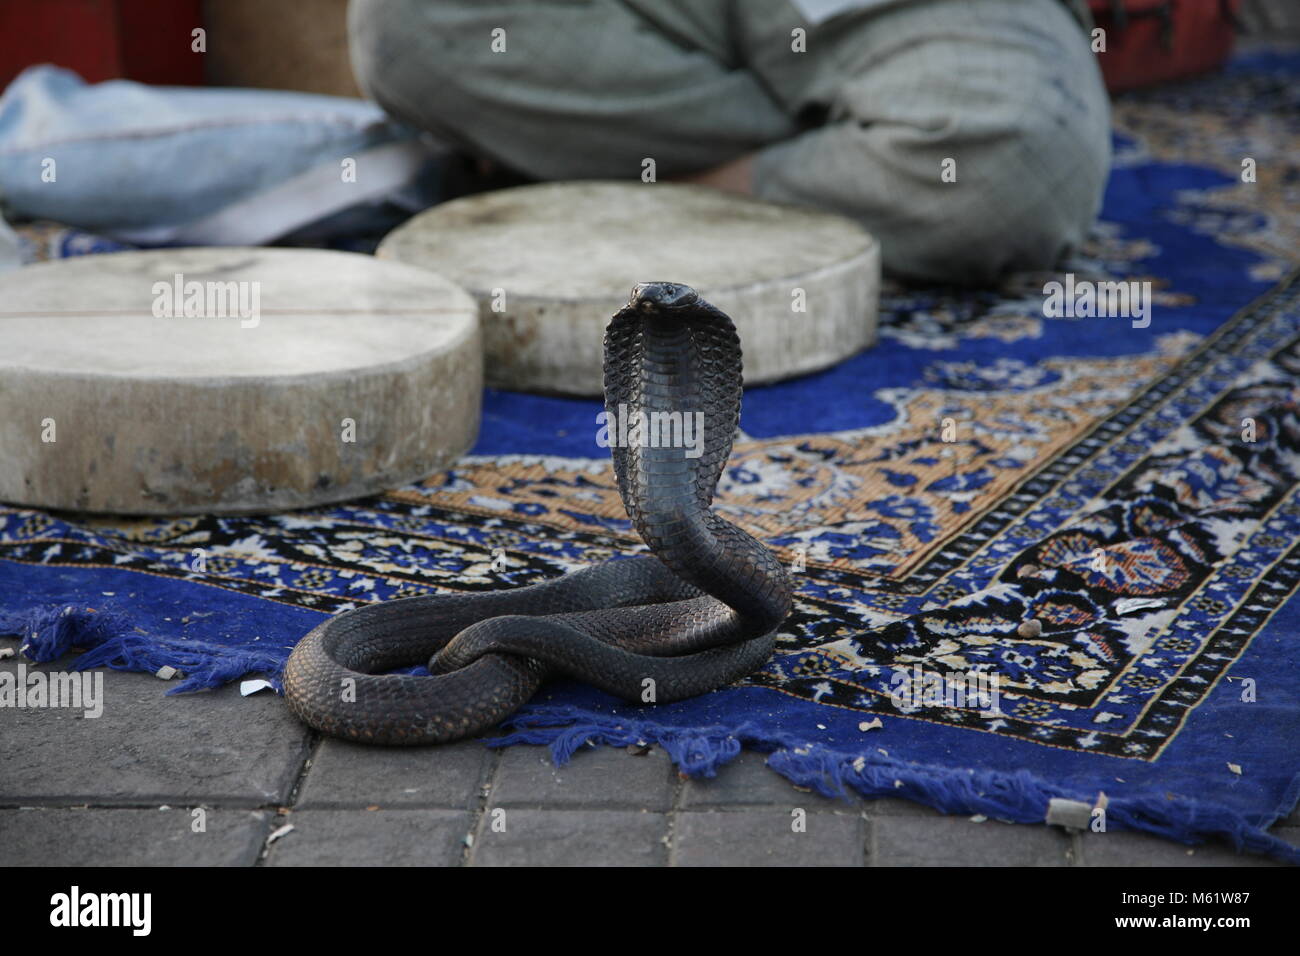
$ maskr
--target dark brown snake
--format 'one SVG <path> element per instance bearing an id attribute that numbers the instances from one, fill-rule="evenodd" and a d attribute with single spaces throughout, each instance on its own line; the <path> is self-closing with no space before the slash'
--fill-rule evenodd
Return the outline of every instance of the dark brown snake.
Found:
<path id="1" fill-rule="evenodd" d="M 714 513 L 710 506 L 738 425 L 742 387 L 741 346 L 732 320 L 684 285 L 656 281 L 636 286 L 627 305 L 614 315 L 605 332 L 605 410 L 627 421 L 668 422 L 654 413 L 703 414 L 703 446 L 652 440 L 646 431 L 611 452 L 620 494 L 630 519 L 652 554 L 608 561 L 538 584 L 486 594 L 425 596 L 378 603 L 342 613 L 320 624 L 296 645 L 284 673 L 284 694 L 295 715 L 322 733 L 363 742 L 389 744 L 443 743 L 476 734 L 496 725 L 526 702 L 547 678 L 566 674 L 635 703 L 662 703 L 699 695 L 749 674 L 768 660 L 776 631 L 791 609 L 791 585 L 784 567 L 763 544 Z M 381 673 L 427 662 L 431 675 Z"/>

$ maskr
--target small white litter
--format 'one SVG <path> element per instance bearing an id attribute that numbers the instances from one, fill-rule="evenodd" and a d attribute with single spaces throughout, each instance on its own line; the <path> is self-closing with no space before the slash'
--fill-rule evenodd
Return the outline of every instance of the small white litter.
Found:
<path id="1" fill-rule="evenodd" d="M 1167 603 L 1165 599 L 1153 598 L 1125 598 L 1116 602 L 1115 609 L 1118 616 L 1152 608 L 1164 607 Z"/>
<path id="2" fill-rule="evenodd" d="M 268 846 L 294 830 L 295 828 L 293 824 L 284 824 L 269 835 L 267 842 Z"/>
<path id="3" fill-rule="evenodd" d="M 170 680 L 180 674 L 178 670 L 168 665 L 165 665 L 156 672 L 155 676 L 163 680 Z"/>
<path id="4" fill-rule="evenodd" d="M 1077 830 L 1088 830 L 1092 817 L 1092 807 L 1085 802 L 1060 798 L 1051 798 L 1045 819 L 1048 824 L 1058 825 Z"/>
<path id="5" fill-rule="evenodd" d="M 1028 639 L 1034 639 L 1040 637 L 1043 631 L 1042 622 L 1035 618 L 1030 618 L 1020 623 L 1017 629 L 1017 633 L 1023 638 Z"/>
<path id="6" fill-rule="evenodd" d="M 240 686 L 240 695 L 246 697 L 263 690 L 269 689 L 273 689 L 273 685 L 268 680 L 257 678 L 241 681 Z"/>
<path id="7" fill-rule="evenodd" d="M 883 721 L 878 717 L 868 722 L 860 722 L 858 726 L 859 731 L 865 732 L 883 727 Z"/>

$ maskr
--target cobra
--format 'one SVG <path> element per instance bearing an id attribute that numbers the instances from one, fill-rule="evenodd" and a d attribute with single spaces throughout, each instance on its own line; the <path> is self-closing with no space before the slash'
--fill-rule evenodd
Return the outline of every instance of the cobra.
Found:
<path id="1" fill-rule="evenodd" d="M 742 376 L 740 341 L 730 318 L 683 284 L 654 282 L 639 284 L 607 326 L 604 344 L 605 409 L 652 419 L 665 413 L 703 413 L 703 452 L 657 442 L 631 442 L 611 448 L 618 489 L 628 516 L 651 553 L 612 560 L 530 586 L 485 593 L 424 596 L 383 602 L 344 612 L 323 622 L 297 643 L 284 672 L 284 695 L 296 716 L 325 734 L 375 744 L 432 744 L 475 735 L 500 723 L 532 697 L 543 681 L 563 674 L 636 703 L 664 703 L 695 696 L 737 680 L 762 666 L 773 651 L 776 630 L 792 609 L 791 584 L 783 565 L 763 544 L 710 509 L 713 495 L 729 456 L 740 413 Z M 429 675 L 383 673 L 427 662 Z"/>

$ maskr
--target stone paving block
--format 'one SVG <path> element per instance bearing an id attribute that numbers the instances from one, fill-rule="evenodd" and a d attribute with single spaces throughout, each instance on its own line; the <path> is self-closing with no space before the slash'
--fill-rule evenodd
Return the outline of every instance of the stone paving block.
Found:
<path id="1" fill-rule="evenodd" d="M 489 807 L 481 819 L 470 859 L 475 866 L 662 866 L 667 860 L 668 817 L 662 813 L 621 810 L 540 810 L 497 808 Z M 493 831 L 493 823 L 503 820 L 504 832 Z"/>
<path id="2" fill-rule="evenodd" d="M 548 747 L 517 745 L 503 749 L 489 801 L 490 806 L 549 808 L 584 807 L 666 810 L 672 806 L 676 775 L 665 753 L 657 747 L 643 755 L 634 755 L 621 748 L 602 746 L 580 750 L 564 767 L 555 767 Z"/>
<path id="3" fill-rule="evenodd" d="M 1104 833 L 1084 833 L 1080 841 L 1081 865 L 1087 866 L 1150 867 L 1251 867 L 1279 865 L 1267 857 L 1249 853 L 1239 854 L 1230 844 L 1215 842 L 1192 846 L 1188 846 L 1148 834 L 1117 830 L 1111 830 Z"/>
<path id="4" fill-rule="evenodd" d="M 855 797 L 848 800 L 827 798 L 815 792 L 799 790 L 788 780 L 766 765 L 766 754 L 745 750 L 729 763 L 719 769 L 716 778 L 690 778 L 683 783 L 680 807 L 691 809 L 748 806 L 802 807 L 810 812 L 819 811 L 858 812 L 861 801 Z"/>
<path id="5" fill-rule="evenodd" d="M 875 866 L 1065 866 L 1071 863 L 1069 838 L 1063 831 L 1043 825 L 1004 824 L 991 819 L 980 823 L 972 822 L 968 816 L 947 816 L 936 814 L 927 817 L 895 815 L 872 818 L 868 860 Z"/>
<path id="6" fill-rule="evenodd" d="M 213 691 L 167 697 L 168 684 L 151 675 L 97 670 L 103 677 L 103 713 L 94 719 L 72 709 L 5 709 L 0 716 L 0 805 L 127 805 L 158 804 L 248 807 L 279 803 L 287 799 L 306 754 L 308 730 L 292 716 L 281 698 L 268 692 L 241 698 L 235 684 Z M 10 658 L 0 668 L 15 671 L 17 664 Z M 39 666 L 50 669 L 66 668 L 67 662 Z"/>
<path id="7" fill-rule="evenodd" d="M 291 823 L 295 829 L 271 843 L 266 862 L 270 866 L 454 866 L 460 863 L 464 849 L 464 839 L 472 827 L 473 815 L 469 811 L 453 810 L 297 810 L 277 818 L 276 827 Z"/>
<path id="8" fill-rule="evenodd" d="M 296 803 L 298 809 L 364 808 L 375 805 L 385 808 L 474 808 L 495 755 L 479 740 L 470 740 L 441 746 L 406 748 L 366 746 L 326 737 L 317 749 Z"/>
<path id="9" fill-rule="evenodd" d="M 252 866 L 257 859 L 274 814 L 264 811 L 206 809 L 200 819 L 189 808 L 157 809 L 0 809 L 0 866 Z M 196 832 L 194 826 L 201 822 L 204 830 Z"/>
<path id="10" fill-rule="evenodd" d="M 899 798 L 886 797 L 867 798 L 862 801 L 862 808 L 869 818 L 877 816 L 888 816 L 941 817 L 946 815 L 939 811 L 918 802 Z"/>
<path id="11" fill-rule="evenodd" d="M 672 864 L 683 866 L 862 866 L 865 822 L 859 814 L 807 813 L 803 819 L 804 831 L 796 833 L 791 809 L 780 809 L 678 812 L 674 817 Z"/>

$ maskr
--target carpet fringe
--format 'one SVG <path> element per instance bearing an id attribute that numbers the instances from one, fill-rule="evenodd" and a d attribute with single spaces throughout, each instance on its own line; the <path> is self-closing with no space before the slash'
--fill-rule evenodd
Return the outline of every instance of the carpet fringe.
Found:
<path id="1" fill-rule="evenodd" d="M 131 624 L 128 615 L 111 608 L 92 610 L 67 605 L 38 607 L 19 612 L 0 611 L 0 635 L 18 635 L 20 652 L 35 663 L 48 663 L 76 649 L 85 650 L 69 664 L 71 670 L 79 671 L 102 666 L 116 670 L 155 673 L 167 666 L 181 673 L 184 679 L 168 690 L 168 694 L 215 688 L 253 673 L 264 675 L 280 691 L 279 673 L 284 662 L 273 653 L 259 652 L 186 638 L 165 637 L 142 632 Z"/>
<path id="2" fill-rule="evenodd" d="M 517 743 L 549 745 L 556 765 L 566 764 L 582 747 L 602 745 L 625 747 L 640 744 L 661 746 L 680 772 L 692 777 L 712 777 L 746 747 L 770 754 L 766 764 L 794 784 L 832 798 L 847 798 L 851 790 L 865 796 L 891 796 L 913 800 L 948 814 L 979 814 L 1011 823 L 1043 823 L 1052 797 L 1093 802 L 1097 796 L 1053 787 L 1023 769 L 1011 774 L 911 764 L 881 755 L 867 757 L 844 754 L 781 735 L 760 732 L 756 724 L 744 724 L 729 733 L 725 728 L 683 729 L 613 717 L 595 723 L 581 710 L 536 705 L 504 722 L 511 732 L 488 742 L 498 748 Z M 0 613 L 0 634 L 19 636 L 21 653 L 36 663 L 50 662 L 77 648 L 85 651 L 69 665 L 76 671 L 97 667 L 154 673 L 168 665 L 185 676 L 168 694 L 214 688 L 252 673 L 266 675 L 280 692 L 281 661 L 273 654 L 233 650 L 230 646 L 140 633 L 126 615 L 110 608 L 92 611 L 69 605 Z M 1191 846 L 1219 836 L 1243 849 L 1300 865 L 1300 850 L 1232 811 L 1156 791 L 1119 796 L 1108 794 L 1107 827 L 1148 832 Z M 1291 786 L 1288 801 L 1294 802 L 1297 786 Z"/>
<path id="3" fill-rule="evenodd" d="M 584 746 L 659 745 L 684 775 L 712 777 L 745 748 L 770 753 L 766 764 L 794 784 L 832 798 L 848 799 L 852 790 L 865 797 L 893 796 L 921 803 L 947 814 L 981 815 L 1011 823 L 1045 823 L 1050 800 L 1058 798 L 1094 803 L 1099 795 L 1053 787 L 1024 769 L 1013 773 L 954 769 L 909 763 L 881 755 L 869 757 L 842 754 L 828 748 L 758 731 L 756 725 L 743 725 L 730 733 L 721 727 L 690 730 L 615 718 L 593 723 L 585 712 L 538 705 L 505 721 L 511 733 L 487 742 L 493 748 L 519 743 L 550 746 L 555 764 L 563 766 Z M 1208 806 L 1183 797 L 1170 798 L 1165 792 L 1150 791 L 1107 797 L 1106 828 L 1147 832 L 1187 845 L 1201 844 L 1214 837 L 1224 838 L 1238 848 L 1300 865 L 1300 851 L 1234 811 Z M 1298 785 L 1292 785 L 1290 802 L 1294 802 Z"/>

